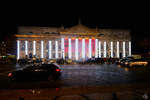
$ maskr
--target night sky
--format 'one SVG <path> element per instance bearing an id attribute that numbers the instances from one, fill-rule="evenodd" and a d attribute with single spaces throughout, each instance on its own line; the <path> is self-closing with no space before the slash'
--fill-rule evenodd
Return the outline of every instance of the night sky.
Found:
<path id="1" fill-rule="evenodd" d="M 63 25 L 65 26 L 63 27 L 70 27 L 75 25 L 78 24 L 78 20 L 80 19 L 82 24 L 92 28 L 95 28 L 96 26 L 100 28 L 107 28 L 126 29 L 130 29 L 132 37 L 134 37 L 134 40 L 139 39 L 149 38 L 150 36 L 150 17 L 149 13 L 150 11 L 148 5 L 144 4 L 140 2 L 138 4 L 132 3 L 123 3 L 117 4 L 105 3 L 105 6 L 101 3 L 89 3 L 85 5 L 85 3 L 77 2 L 78 3 L 73 2 L 72 4 L 61 4 L 59 1 L 58 6 L 56 2 L 55 5 L 51 4 L 43 5 L 43 3 L 40 5 L 35 5 L 28 3 L 24 3 L 26 4 L 25 6 L 21 5 L 18 4 L 15 8 L 11 5 L 12 6 L 7 5 L 10 7 L 7 11 L 6 9 L 1 11 L 0 26 L 1 24 L 0 35 L 1 33 L 0 39 L 1 41 L 5 40 L 5 38 L 16 33 L 17 31 L 17 26 L 42 26 L 59 27 Z"/>

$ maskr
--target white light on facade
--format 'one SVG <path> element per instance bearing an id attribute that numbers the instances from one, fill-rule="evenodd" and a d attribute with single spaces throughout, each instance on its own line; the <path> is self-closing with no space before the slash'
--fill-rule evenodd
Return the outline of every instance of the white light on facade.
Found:
<path id="1" fill-rule="evenodd" d="M 44 58 L 44 41 L 41 41 L 41 58 Z"/>
<path id="2" fill-rule="evenodd" d="M 111 42 L 110 46 L 111 44 L 111 57 L 113 57 L 113 42 Z"/>
<path id="3" fill-rule="evenodd" d="M 78 59 L 78 39 L 75 39 L 75 57 L 77 61 Z"/>
<path id="4" fill-rule="evenodd" d="M 119 55 L 119 41 L 117 41 L 117 58 L 121 57 Z"/>
<path id="5" fill-rule="evenodd" d="M 68 51 L 69 59 L 73 58 L 72 57 L 72 53 L 71 50 L 72 52 L 71 47 L 72 49 L 71 44 L 71 39 L 69 37 L 69 53 Z"/>
<path id="6" fill-rule="evenodd" d="M 20 42 L 21 41 L 17 40 L 17 59 L 20 59 Z"/>
<path id="7" fill-rule="evenodd" d="M 131 41 L 129 41 L 129 56 L 131 56 Z"/>
<path id="8" fill-rule="evenodd" d="M 55 57 L 57 60 L 58 56 L 58 41 L 55 41 Z"/>
<path id="9" fill-rule="evenodd" d="M 123 42 L 123 57 L 126 57 L 125 52 L 125 42 Z"/>
<path id="10" fill-rule="evenodd" d="M 62 55 L 63 60 L 65 58 L 64 47 L 64 38 L 62 38 L 61 41 L 61 47 L 62 51 L 61 49 Z"/>
<path id="11" fill-rule="evenodd" d="M 33 55 L 36 55 L 36 41 L 33 41 Z"/>
<path id="12" fill-rule="evenodd" d="M 92 57 L 91 53 L 92 55 L 91 44 L 91 39 L 89 39 L 89 55 L 88 55 L 90 59 Z"/>
<path id="13" fill-rule="evenodd" d="M 28 41 L 25 41 L 25 55 L 28 55 Z"/>
<path id="14" fill-rule="evenodd" d="M 95 39 L 95 58 L 98 58 L 98 39 Z"/>
<path id="15" fill-rule="evenodd" d="M 53 58 L 52 57 L 52 41 L 49 41 L 49 59 Z"/>
<path id="16" fill-rule="evenodd" d="M 107 55 L 106 54 L 106 40 L 104 43 L 104 57 L 105 59 Z"/>
<path id="17" fill-rule="evenodd" d="M 82 58 L 85 59 L 85 39 L 82 39 Z"/>
<path id="18" fill-rule="evenodd" d="M 99 41 L 99 58 L 101 58 L 101 41 Z"/>

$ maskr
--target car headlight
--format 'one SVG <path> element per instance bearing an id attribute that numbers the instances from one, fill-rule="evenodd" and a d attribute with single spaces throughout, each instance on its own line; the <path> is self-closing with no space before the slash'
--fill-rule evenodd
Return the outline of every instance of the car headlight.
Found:
<path id="1" fill-rule="evenodd" d="M 126 65 L 130 63 L 126 62 L 125 62 Z"/>

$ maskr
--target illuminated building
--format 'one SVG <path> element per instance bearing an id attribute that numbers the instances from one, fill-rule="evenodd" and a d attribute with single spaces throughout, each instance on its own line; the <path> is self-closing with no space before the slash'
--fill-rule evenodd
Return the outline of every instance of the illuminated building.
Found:
<path id="1" fill-rule="evenodd" d="M 27 56 L 29 58 L 33 57 L 33 56 L 37 58 L 54 59 L 61 59 L 59 58 L 68 59 L 79 60 L 93 58 L 117 58 L 122 57 L 131 56 L 131 41 L 130 32 L 129 30 L 113 29 L 92 29 L 81 24 L 68 28 L 64 28 L 60 27 L 61 28 L 49 27 L 42 27 L 24 26 L 18 27 L 18 34 L 15 34 L 15 35 L 17 39 L 16 45 L 17 43 L 17 59 L 24 58 Z"/>

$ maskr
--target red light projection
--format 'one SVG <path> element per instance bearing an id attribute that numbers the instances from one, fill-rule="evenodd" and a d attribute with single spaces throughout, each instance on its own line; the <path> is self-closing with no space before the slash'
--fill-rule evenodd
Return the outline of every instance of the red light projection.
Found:
<path id="1" fill-rule="evenodd" d="M 68 44 L 68 38 L 65 38 L 64 43 L 64 51 L 65 57 L 68 57 L 68 46 L 69 42 Z"/>
<path id="2" fill-rule="evenodd" d="M 72 57 L 75 58 L 75 38 L 72 38 L 71 43 L 72 47 L 71 45 L 72 53 Z"/>
<path id="3" fill-rule="evenodd" d="M 87 37 L 85 40 L 85 54 L 86 58 L 88 58 L 89 50 L 89 39 Z"/>
<path id="4" fill-rule="evenodd" d="M 91 45 L 92 51 L 92 56 L 95 56 L 95 39 L 92 39 L 91 43 L 92 41 Z"/>

